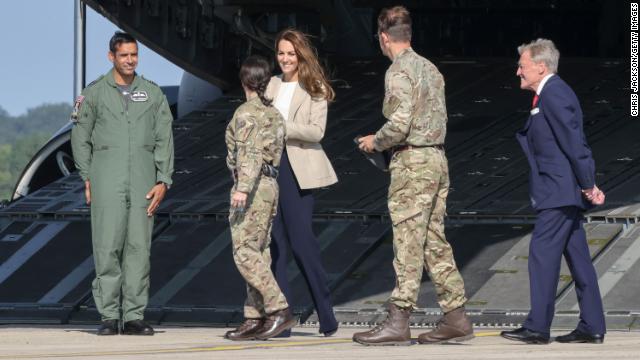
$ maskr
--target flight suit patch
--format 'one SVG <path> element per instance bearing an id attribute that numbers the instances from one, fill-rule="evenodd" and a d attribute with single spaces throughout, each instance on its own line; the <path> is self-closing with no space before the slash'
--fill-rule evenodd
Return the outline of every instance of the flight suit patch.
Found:
<path id="1" fill-rule="evenodd" d="M 388 119 L 395 113 L 400 106 L 402 101 L 400 98 L 394 95 L 389 95 L 385 100 L 383 103 L 383 109 L 382 111 L 384 116 Z"/>
<path id="2" fill-rule="evenodd" d="M 130 96 L 132 101 L 137 102 L 144 102 L 148 101 L 148 95 L 146 91 L 141 91 L 137 90 L 133 92 L 132 92 Z"/>
<path id="3" fill-rule="evenodd" d="M 73 123 L 77 123 L 80 110 L 85 97 L 81 95 L 76 98 L 76 99 L 74 103 L 73 110 L 71 114 L 71 120 Z"/>

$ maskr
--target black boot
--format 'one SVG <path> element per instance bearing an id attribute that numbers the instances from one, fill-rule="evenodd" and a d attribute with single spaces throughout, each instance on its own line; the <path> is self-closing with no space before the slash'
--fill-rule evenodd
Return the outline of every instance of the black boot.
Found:
<path id="1" fill-rule="evenodd" d="M 102 321 L 100 326 L 97 330 L 97 335 L 118 335 L 119 333 L 119 320 L 115 320 L 111 319 L 113 320 L 104 320 Z"/>
<path id="2" fill-rule="evenodd" d="M 154 335 L 154 329 L 144 321 L 139 319 L 125 322 L 123 328 L 123 335 Z"/>

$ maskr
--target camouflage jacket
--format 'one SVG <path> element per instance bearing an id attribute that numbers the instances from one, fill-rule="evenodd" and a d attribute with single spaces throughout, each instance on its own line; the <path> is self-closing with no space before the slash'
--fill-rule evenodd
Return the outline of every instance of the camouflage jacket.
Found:
<path id="1" fill-rule="evenodd" d="M 383 106 L 383 114 L 387 120 L 384 125 L 376 134 L 374 143 L 376 150 L 380 151 L 399 145 L 428 146 L 435 145 L 443 145 L 446 133 L 447 115 L 445 101 L 445 86 L 443 77 L 434 64 L 408 48 L 404 50 L 395 57 L 385 76 L 385 96 Z"/>
<path id="2" fill-rule="evenodd" d="M 237 191 L 248 193 L 252 191 L 261 172 L 262 165 L 267 164 L 279 166 L 281 156 L 284 147 L 285 131 L 284 119 L 274 107 L 263 105 L 260 99 L 256 96 L 240 106 L 235 112 L 226 129 L 225 140 L 228 152 L 226 162 L 234 177 Z"/>

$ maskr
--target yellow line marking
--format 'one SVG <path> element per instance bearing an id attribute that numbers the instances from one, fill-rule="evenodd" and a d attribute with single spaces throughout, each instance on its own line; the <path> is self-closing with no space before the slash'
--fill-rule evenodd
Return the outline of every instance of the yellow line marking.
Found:
<path id="1" fill-rule="evenodd" d="M 497 331 L 493 332 L 487 332 L 475 333 L 475 336 L 478 337 L 485 337 L 494 336 L 498 336 L 500 335 L 500 331 Z"/>
<path id="2" fill-rule="evenodd" d="M 297 346 L 306 346 L 327 344 L 348 343 L 352 342 L 352 339 L 331 339 L 329 340 L 321 340 L 299 341 L 288 342 L 278 343 L 268 343 L 251 345 L 227 346 L 219 346 L 208 348 L 202 348 L 203 350 L 212 351 L 237 350 L 247 349 L 262 348 L 275 348 Z"/>
<path id="3" fill-rule="evenodd" d="M 210 347 L 180 348 L 157 349 L 128 351 L 97 352 L 77 353 L 41 354 L 0 355 L 0 359 L 17 359 L 32 358 L 36 357 L 41 358 L 76 357 L 111 356 L 154 354 L 173 353 L 204 352 L 224 351 L 237 350 L 260 349 L 265 348 L 277 348 L 299 346 L 308 346 L 328 344 L 347 343 L 351 343 L 352 339 L 330 339 L 326 340 L 316 340 L 302 341 L 280 342 L 264 343 L 244 345 L 225 345 Z"/>

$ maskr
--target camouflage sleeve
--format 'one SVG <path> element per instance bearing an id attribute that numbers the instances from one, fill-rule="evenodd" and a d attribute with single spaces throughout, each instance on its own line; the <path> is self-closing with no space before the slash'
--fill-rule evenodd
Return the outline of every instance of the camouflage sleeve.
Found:
<path id="1" fill-rule="evenodd" d="M 387 121 L 380 130 L 376 133 L 374 143 L 376 150 L 381 151 L 403 143 L 408 136 L 411 122 L 412 96 L 412 88 L 411 81 L 405 73 L 395 71 L 393 72 L 388 72 L 385 78 L 385 96 L 383 106 L 383 114 Z"/>
<path id="2" fill-rule="evenodd" d="M 71 120 L 73 124 L 71 135 L 71 139 L 72 151 L 75 164 L 83 181 L 89 180 L 89 170 L 91 165 L 93 144 L 91 138 L 97 115 L 89 92 L 85 90 L 76 100 L 74 106 L 74 110 L 71 116 Z"/>
<path id="3" fill-rule="evenodd" d="M 235 117 L 229 123 L 226 129 L 225 134 L 225 141 L 227 148 L 227 153 L 226 162 L 227 166 L 232 173 L 235 169 L 236 165 L 236 146 L 234 138 L 234 131 L 233 126 L 234 128 Z"/>
<path id="4" fill-rule="evenodd" d="M 236 160 L 237 182 L 236 190 L 245 193 L 250 193 L 254 186 L 260 174 L 262 163 L 262 153 L 260 149 L 260 132 L 257 125 L 257 120 L 254 115 L 248 112 L 243 112 L 233 116 L 237 116 L 236 121 L 235 137 L 236 145 Z"/>
<path id="5" fill-rule="evenodd" d="M 173 118 L 165 96 L 163 94 L 162 100 L 156 112 L 155 118 L 156 124 L 154 131 L 155 141 L 154 154 L 154 158 L 157 176 L 156 177 L 157 181 L 161 181 L 168 185 L 172 185 L 172 176 L 174 169 L 174 154 L 173 135 L 172 124 Z"/>

